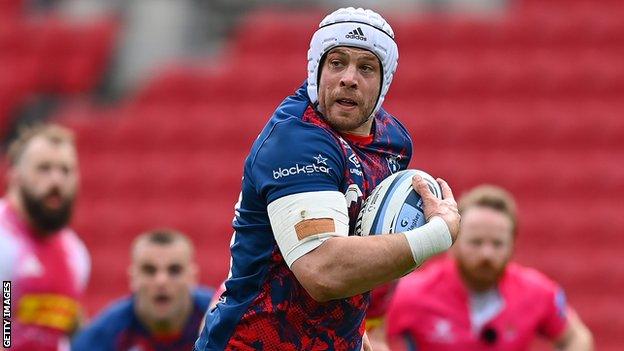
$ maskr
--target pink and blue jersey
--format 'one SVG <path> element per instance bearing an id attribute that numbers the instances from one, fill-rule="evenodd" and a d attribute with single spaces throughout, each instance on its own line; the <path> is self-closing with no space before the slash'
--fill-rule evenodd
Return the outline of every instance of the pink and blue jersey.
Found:
<path id="1" fill-rule="evenodd" d="M 278 198 L 297 193 L 320 191 L 338 191 L 345 194 L 351 223 L 349 235 L 353 235 L 354 223 L 362 203 L 375 186 L 390 174 L 407 167 L 412 153 L 411 140 L 406 130 L 397 120 L 382 109 L 374 116 L 373 133 L 369 140 L 352 138 L 335 132 L 311 105 L 304 84 L 296 93 L 283 101 L 256 140 L 245 162 L 241 196 L 233 226 L 235 230 L 231 245 L 231 272 L 220 302 L 207 315 L 206 324 L 196 345 L 197 350 L 359 350 L 364 329 L 364 320 L 369 301 L 369 293 L 323 303 L 311 298 L 290 270 L 284 260 L 274 237 L 267 212 L 267 205 Z"/>
<path id="2" fill-rule="evenodd" d="M 90 258 L 86 248 L 75 232 L 67 227 L 45 237 L 36 234 L 30 226 L 6 199 L 1 199 L 0 204 L 0 280 L 12 282 L 12 296 L 11 307 L 13 339 L 10 349 L 14 351 L 69 351 L 69 335 L 76 329 L 82 312 L 81 301 L 88 280 L 90 269 Z"/>
<path id="3" fill-rule="evenodd" d="M 462 281 L 454 260 L 449 257 L 429 263 L 424 270 L 415 272 L 401 279 L 397 287 L 387 316 L 388 326 L 388 333 L 391 339 L 403 339 L 409 350 L 435 351 L 454 350 L 476 351 L 483 350 L 517 351 L 528 350 L 535 336 L 540 335 L 552 340 L 561 336 L 567 324 L 566 314 L 568 309 L 563 291 L 559 286 L 536 270 L 513 263 L 509 264 L 497 287 L 502 301 L 501 309 L 482 325 L 475 327 L 471 321 L 470 295 Z"/>
<path id="4" fill-rule="evenodd" d="M 213 290 L 198 288 L 193 291 L 193 309 L 182 331 L 174 335 L 152 335 L 139 320 L 134 310 L 134 299 L 129 297 L 116 302 L 99 315 L 92 323 L 76 335 L 72 341 L 71 347 L 72 351 L 186 351 L 191 350 L 196 339 L 202 319 L 209 305 Z"/>

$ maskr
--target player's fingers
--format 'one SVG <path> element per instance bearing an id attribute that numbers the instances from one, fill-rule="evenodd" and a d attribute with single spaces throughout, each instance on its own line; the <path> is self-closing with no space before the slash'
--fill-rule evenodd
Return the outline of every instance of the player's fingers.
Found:
<path id="1" fill-rule="evenodd" d="M 436 180 L 440 186 L 441 187 L 443 199 L 447 200 L 451 200 L 455 202 L 454 196 L 452 191 L 448 183 L 441 178 L 437 178 Z"/>
<path id="2" fill-rule="evenodd" d="M 415 175 L 412 179 L 412 183 L 413 187 L 418 194 L 420 195 L 424 202 L 426 202 L 430 201 L 435 197 L 429 188 L 428 184 L 427 183 L 421 176 Z"/>

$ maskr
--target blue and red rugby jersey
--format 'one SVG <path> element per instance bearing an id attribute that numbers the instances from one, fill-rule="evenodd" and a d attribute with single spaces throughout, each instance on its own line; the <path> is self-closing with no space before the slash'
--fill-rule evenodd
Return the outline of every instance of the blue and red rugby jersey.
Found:
<path id="1" fill-rule="evenodd" d="M 125 298 L 115 303 L 104 311 L 89 325 L 75 336 L 71 344 L 71 351 L 186 351 L 191 350 L 196 340 L 202 319 L 206 312 L 213 294 L 213 290 L 205 288 L 196 288 L 193 292 L 193 310 L 181 333 L 176 335 L 158 336 L 152 335 L 138 319 L 134 311 L 134 297 Z"/>
<path id="2" fill-rule="evenodd" d="M 354 231 L 354 224 L 363 201 L 377 184 L 391 174 L 408 166 L 412 152 L 412 144 L 408 132 L 397 120 L 382 109 L 375 116 L 372 140 L 343 136 L 332 129 L 310 104 L 305 83 L 294 95 L 287 97 L 277 109 L 255 142 L 245 162 L 241 197 L 236 207 L 236 214 L 233 224 L 235 231 L 231 244 L 231 269 L 221 301 L 207 315 L 206 324 L 196 344 L 196 350 L 360 350 L 364 328 L 364 320 L 369 300 L 369 293 L 322 303 L 311 298 L 285 263 L 273 234 L 267 212 L 267 205 L 278 198 L 297 193 L 317 191 L 339 191 L 344 193 L 349 206 L 350 236 Z"/>

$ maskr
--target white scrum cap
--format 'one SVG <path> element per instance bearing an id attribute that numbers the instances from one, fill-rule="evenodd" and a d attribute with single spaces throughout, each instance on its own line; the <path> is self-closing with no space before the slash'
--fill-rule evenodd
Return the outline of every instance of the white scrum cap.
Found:
<path id="1" fill-rule="evenodd" d="M 319 29 L 313 35 L 308 53 L 308 68 L 307 91 L 313 105 L 318 103 L 318 83 L 320 62 L 324 55 L 334 47 L 343 46 L 361 48 L 372 52 L 379 58 L 382 68 L 382 77 L 380 93 L 376 104 L 372 112 L 371 116 L 375 114 L 381 106 L 387 93 L 398 64 L 398 48 L 394 39 L 394 32 L 386 20 L 374 11 L 367 9 L 349 7 L 339 9 L 325 17 L 319 25 Z"/>

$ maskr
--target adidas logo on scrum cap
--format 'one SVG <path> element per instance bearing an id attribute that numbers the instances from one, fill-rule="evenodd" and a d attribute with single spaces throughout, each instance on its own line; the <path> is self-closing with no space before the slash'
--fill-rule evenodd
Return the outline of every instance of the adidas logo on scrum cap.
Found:
<path id="1" fill-rule="evenodd" d="M 365 37 L 363 32 L 360 27 L 358 27 L 347 34 L 345 37 L 349 39 L 355 39 L 365 41 L 367 41 L 366 37 Z"/>

